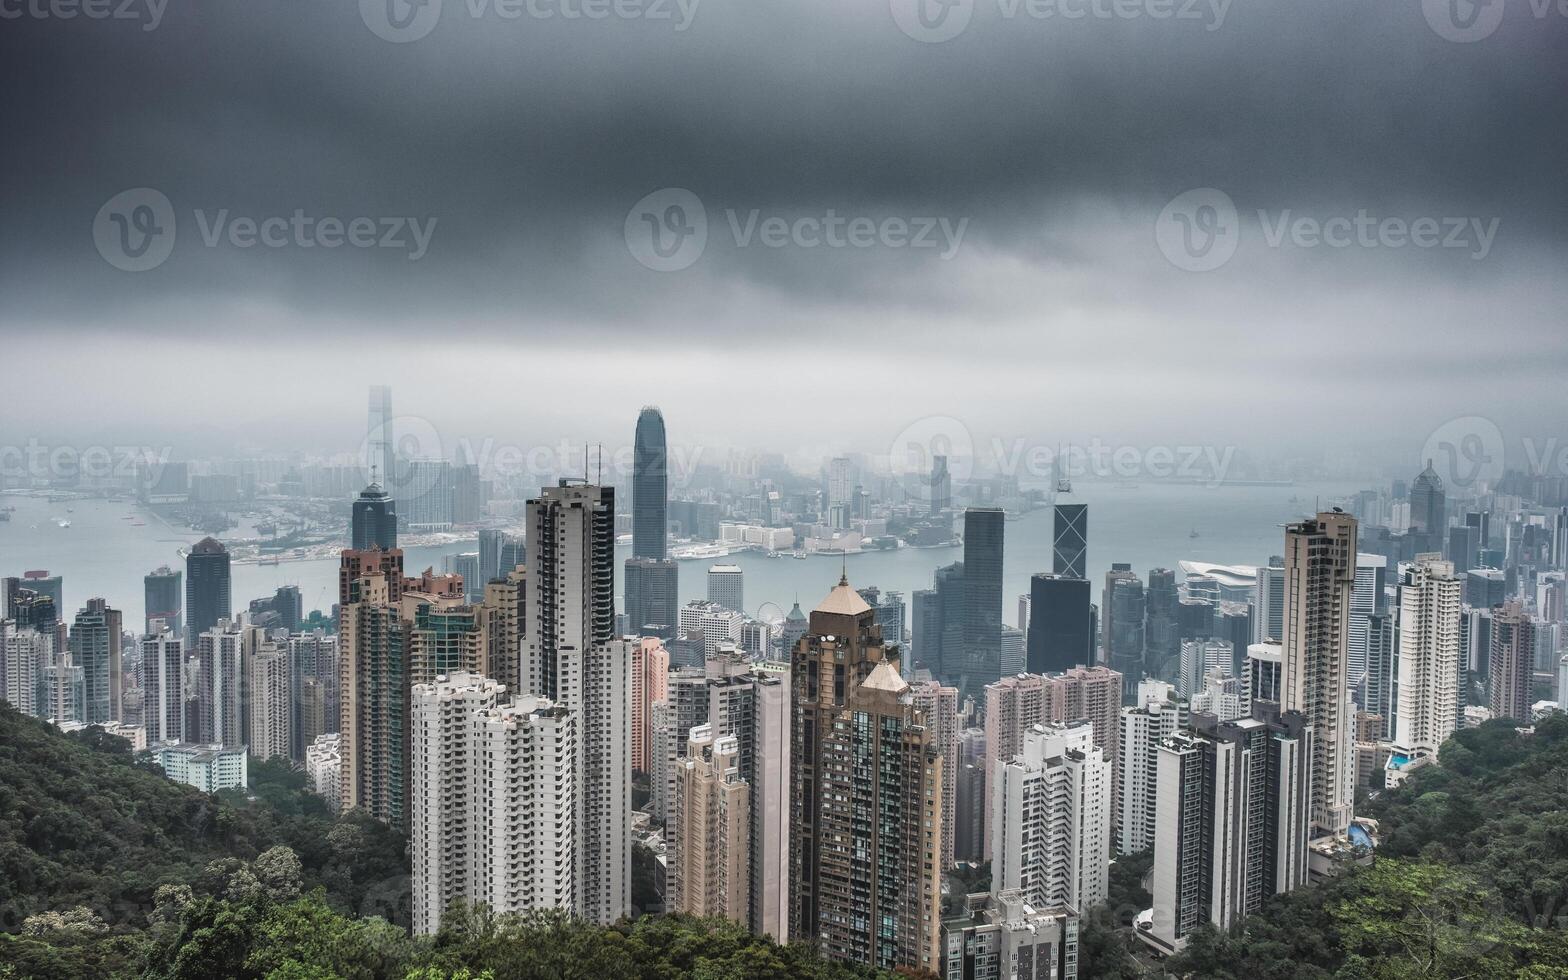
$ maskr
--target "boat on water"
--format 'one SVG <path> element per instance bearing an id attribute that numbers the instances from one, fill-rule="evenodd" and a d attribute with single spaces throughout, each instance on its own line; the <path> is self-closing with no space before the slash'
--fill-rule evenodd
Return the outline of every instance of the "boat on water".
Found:
<path id="1" fill-rule="evenodd" d="M 806 560 L 808 556 L 804 553 L 796 553 L 791 556 L 797 560 Z"/>
<path id="2" fill-rule="evenodd" d="M 1189 539 L 1195 539 L 1200 537 L 1199 533 L 1194 527 L 1189 534 Z"/>
<path id="3" fill-rule="evenodd" d="M 58 527 L 62 529 L 67 529 L 72 526 L 70 520 L 61 519 L 56 522 Z"/>

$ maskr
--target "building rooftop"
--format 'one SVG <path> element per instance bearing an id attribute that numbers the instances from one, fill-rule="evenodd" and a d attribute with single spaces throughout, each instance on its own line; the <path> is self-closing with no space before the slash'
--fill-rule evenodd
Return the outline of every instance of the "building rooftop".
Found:
<path id="1" fill-rule="evenodd" d="M 822 601 L 814 611 L 831 614 L 855 616 L 871 610 L 871 606 L 849 584 L 846 577 L 841 577 L 840 582 Z"/>

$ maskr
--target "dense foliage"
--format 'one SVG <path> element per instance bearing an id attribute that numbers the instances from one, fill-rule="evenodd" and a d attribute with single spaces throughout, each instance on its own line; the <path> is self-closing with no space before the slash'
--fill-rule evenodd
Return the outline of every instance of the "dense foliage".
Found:
<path id="1" fill-rule="evenodd" d="M 146 926 L 161 885 L 188 885 L 196 896 L 219 895 L 235 872 L 276 844 L 287 845 L 301 860 L 306 888 L 322 887 L 332 907 L 406 920 L 408 884 L 404 840 L 375 821 L 353 814 L 334 820 L 321 800 L 305 790 L 305 778 L 281 762 L 257 765 L 252 769 L 255 800 L 236 792 L 215 796 L 170 781 L 153 765 L 135 761 L 126 741 L 93 728 L 69 736 L 0 702 L 0 933 L 21 932 L 30 916 L 84 908 L 113 932 Z"/>
<path id="2" fill-rule="evenodd" d="M 1540 723 L 1533 735 L 1520 735 L 1508 721 L 1459 732 L 1441 749 L 1441 766 L 1418 770 L 1404 785 L 1368 801 L 1364 811 L 1379 821 L 1384 840 L 1373 866 L 1279 897 L 1228 934 L 1206 928 L 1193 936 L 1186 951 L 1167 964 L 1178 975 L 1255 980 L 1274 978 L 1568 978 L 1568 756 L 1568 717 L 1556 715 Z"/>

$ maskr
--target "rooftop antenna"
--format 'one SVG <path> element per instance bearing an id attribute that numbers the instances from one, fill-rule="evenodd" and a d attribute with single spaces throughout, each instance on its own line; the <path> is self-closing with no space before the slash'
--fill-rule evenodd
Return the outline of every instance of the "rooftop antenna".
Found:
<path id="1" fill-rule="evenodd" d="M 584 451 L 584 475 L 583 480 L 584 484 L 588 484 L 588 469 L 589 463 L 588 448 L 588 444 L 585 442 Z"/>
<path id="2" fill-rule="evenodd" d="M 602 484 L 602 443 L 597 445 L 596 466 L 596 484 Z"/>

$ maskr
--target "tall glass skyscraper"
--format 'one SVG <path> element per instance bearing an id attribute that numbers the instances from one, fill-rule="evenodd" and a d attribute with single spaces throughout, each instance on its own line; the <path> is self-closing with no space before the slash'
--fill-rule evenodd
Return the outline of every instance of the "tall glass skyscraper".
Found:
<path id="1" fill-rule="evenodd" d="M 633 557 L 663 559 L 667 557 L 666 543 L 668 494 L 667 446 L 664 421 L 659 408 L 650 406 L 642 409 L 636 424 L 633 469 Z"/>
<path id="2" fill-rule="evenodd" d="M 362 551 L 374 549 L 391 550 L 397 547 L 397 517 L 395 502 L 379 483 L 370 483 L 352 504 L 352 549 Z"/>
<path id="3" fill-rule="evenodd" d="M 1053 573 L 1058 576 L 1071 578 L 1086 579 L 1087 524 L 1087 504 L 1056 504 L 1054 511 L 1053 561 Z"/>
<path id="4" fill-rule="evenodd" d="M 186 568 L 186 621 L 188 643 L 194 646 L 197 637 L 216 626 L 219 620 L 230 619 L 232 612 L 230 555 L 224 545 L 209 536 L 194 546 L 187 557 Z"/>
<path id="5" fill-rule="evenodd" d="M 144 583 L 145 633 L 155 635 L 152 625 L 153 619 L 162 619 L 166 627 L 177 636 L 183 636 L 181 617 L 183 585 L 183 576 L 181 572 L 163 566 L 145 576 Z"/>
<path id="6" fill-rule="evenodd" d="M 1000 677 L 1003 551 L 1005 514 L 1001 508 L 968 508 L 965 513 L 964 570 L 964 656 L 956 686 L 960 688 L 960 696 L 982 698 L 985 685 L 996 681 Z"/>

